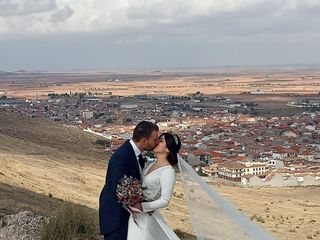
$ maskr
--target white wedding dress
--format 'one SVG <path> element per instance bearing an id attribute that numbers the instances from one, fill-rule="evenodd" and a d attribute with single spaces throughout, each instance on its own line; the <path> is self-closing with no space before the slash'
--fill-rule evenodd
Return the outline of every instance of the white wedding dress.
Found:
<path id="1" fill-rule="evenodd" d="M 127 240 L 179 240 L 179 238 L 166 223 L 165 220 L 161 214 L 158 209 L 166 207 L 169 205 L 172 195 L 175 182 L 175 172 L 172 166 L 167 166 L 161 167 L 147 174 L 146 174 L 151 167 L 155 163 L 150 163 L 143 171 L 142 182 L 142 186 L 147 188 L 144 192 L 147 201 L 142 203 L 143 213 L 138 213 L 136 219 L 135 223 L 131 214 L 129 219 L 128 232 Z M 151 216 L 147 213 L 151 211 L 155 211 Z"/>

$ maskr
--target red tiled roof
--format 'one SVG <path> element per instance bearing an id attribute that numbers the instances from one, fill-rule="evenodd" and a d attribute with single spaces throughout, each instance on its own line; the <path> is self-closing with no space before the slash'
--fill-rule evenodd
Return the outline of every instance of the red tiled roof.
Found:
<path id="1" fill-rule="evenodd" d="M 213 151 L 210 152 L 212 158 L 218 157 L 216 158 L 223 157 L 224 157 L 224 154 L 219 152 Z"/>
<path id="2" fill-rule="evenodd" d="M 200 156 L 207 155 L 209 154 L 204 151 L 200 150 L 194 150 L 193 153 L 195 156 Z"/>
<path id="3" fill-rule="evenodd" d="M 246 157 L 240 156 L 237 156 L 230 158 L 231 160 L 236 161 L 245 161 L 246 159 Z"/>
<path id="4" fill-rule="evenodd" d="M 224 167 L 228 169 L 238 169 L 236 170 L 242 169 L 246 166 L 243 164 L 231 161 L 224 161 L 223 163 L 219 164 L 220 169 L 222 167 Z"/>

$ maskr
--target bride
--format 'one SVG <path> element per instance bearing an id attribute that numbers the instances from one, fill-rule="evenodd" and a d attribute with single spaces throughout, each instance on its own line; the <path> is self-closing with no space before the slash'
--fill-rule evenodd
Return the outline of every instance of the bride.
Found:
<path id="1" fill-rule="evenodd" d="M 135 205 L 132 209 L 137 209 L 129 218 L 128 233 L 127 240 L 156 240 L 160 239 L 167 240 L 178 240 L 178 237 L 166 223 L 158 209 L 166 207 L 169 205 L 172 195 L 175 182 L 175 169 L 172 167 L 178 163 L 178 153 L 181 147 L 181 143 L 179 138 L 177 135 L 168 133 L 162 133 L 160 136 L 160 141 L 156 148 L 153 150 L 156 155 L 156 161 L 147 165 L 143 171 L 142 182 L 142 186 L 147 188 L 144 192 L 147 201 Z"/>

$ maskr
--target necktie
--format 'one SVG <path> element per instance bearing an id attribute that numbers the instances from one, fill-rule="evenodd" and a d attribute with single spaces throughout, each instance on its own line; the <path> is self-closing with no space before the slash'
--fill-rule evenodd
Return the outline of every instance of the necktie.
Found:
<path id="1" fill-rule="evenodd" d="M 141 168 L 142 169 L 143 169 L 145 164 L 145 160 L 143 158 L 141 153 L 139 156 L 139 164 Z"/>

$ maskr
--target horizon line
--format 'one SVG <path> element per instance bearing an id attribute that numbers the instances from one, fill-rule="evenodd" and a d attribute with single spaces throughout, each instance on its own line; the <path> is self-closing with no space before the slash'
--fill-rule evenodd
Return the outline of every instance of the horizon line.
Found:
<path id="1" fill-rule="evenodd" d="M 223 69 L 238 68 L 238 69 L 245 68 L 260 69 L 265 68 L 269 69 L 274 68 L 281 68 L 285 67 L 288 68 L 292 67 L 301 68 L 306 68 L 310 67 L 313 68 L 320 67 L 320 63 L 316 63 L 312 64 L 276 64 L 242 65 L 218 65 L 214 66 L 180 67 L 115 67 L 107 68 L 109 67 L 103 68 L 81 68 L 59 69 L 36 69 L 38 70 L 30 69 L 25 69 L 21 68 L 18 70 L 6 70 L 0 69 L 0 74 L 1 72 L 8 73 L 32 73 L 34 72 L 39 73 L 43 72 L 44 73 L 61 73 L 90 72 L 113 71 L 149 71 L 153 72 L 162 71 L 167 71 L 169 70 L 174 71 L 181 70 L 179 71 L 198 70 Z"/>

